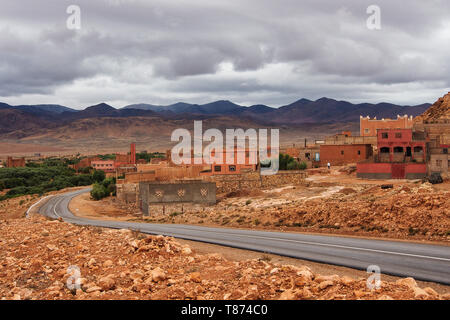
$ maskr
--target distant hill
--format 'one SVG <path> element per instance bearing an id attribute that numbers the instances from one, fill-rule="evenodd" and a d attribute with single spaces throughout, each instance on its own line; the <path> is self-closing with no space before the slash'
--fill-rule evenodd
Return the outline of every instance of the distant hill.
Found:
<path id="1" fill-rule="evenodd" d="M 75 112 L 63 112 L 61 115 L 61 119 L 67 121 L 71 121 L 79 119 L 109 117 L 119 117 L 154 116 L 160 116 L 154 112 L 149 110 L 135 109 L 117 109 L 105 103 L 100 103 L 100 104 L 88 107 L 83 110 Z"/>
<path id="2" fill-rule="evenodd" d="M 161 126 L 160 130 L 177 127 L 185 127 L 195 120 L 204 120 L 227 128 L 243 127 L 243 124 L 250 124 L 254 127 L 276 127 L 284 129 L 291 128 L 311 128 L 317 127 L 320 133 L 320 126 L 333 130 L 337 128 L 343 128 L 348 125 L 353 128 L 358 125 L 360 115 L 382 118 L 394 118 L 398 115 L 408 114 L 414 116 L 420 115 L 431 106 L 427 104 L 415 106 L 401 106 L 387 103 L 371 104 L 367 103 L 357 104 L 326 98 L 322 98 L 315 101 L 301 99 L 291 104 L 277 108 L 264 105 L 242 106 L 226 100 L 221 100 L 205 104 L 192 104 L 181 102 L 166 106 L 161 106 L 150 104 L 136 104 L 117 109 L 106 103 L 102 103 L 87 107 L 83 110 L 76 110 L 59 105 L 33 105 L 11 106 L 5 103 L 0 103 L 0 137 L 4 139 L 22 139 L 28 137 L 47 137 L 48 139 L 66 137 L 75 138 L 79 135 L 86 136 L 102 134 L 102 127 L 108 128 L 109 132 L 117 132 L 121 137 L 141 132 L 150 133 L 142 127 L 151 124 L 153 134 L 158 134 L 157 126 Z"/>
<path id="3" fill-rule="evenodd" d="M 272 118 L 274 123 L 290 124 L 309 123 L 320 123 L 355 122 L 359 121 L 360 115 L 381 118 L 396 118 L 397 116 L 406 114 L 416 116 L 420 114 L 429 107 L 429 103 L 416 106 L 403 106 L 387 103 L 372 104 L 368 103 L 354 104 L 344 101 L 339 101 L 327 98 L 322 98 L 315 101 L 311 101 L 306 99 L 302 99 L 289 105 L 281 107 L 277 110 L 264 115 Z"/>
<path id="4" fill-rule="evenodd" d="M 61 105 L 53 104 L 26 105 L 20 105 L 14 106 L 4 103 L 0 103 L 0 109 L 13 109 L 33 114 L 41 114 L 45 113 L 50 114 L 60 114 L 64 112 L 76 112 L 76 110 Z"/>
<path id="5" fill-rule="evenodd" d="M 54 128 L 59 125 L 51 119 L 46 119 L 46 117 L 40 117 L 30 113 L 20 110 L 9 108 L 0 108 L 0 134 L 6 134 L 11 132 L 15 132 L 15 138 L 21 138 L 27 136 L 36 132 L 37 130 Z"/>
<path id="6" fill-rule="evenodd" d="M 121 110 L 137 109 L 144 110 L 148 110 L 156 112 L 165 112 L 169 111 L 175 113 L 205 114 L 212 114 L 225 115 L 234 113 L 236 110 L 241 109 L 246 107 L 240 106 L 229 101 L 221 100 L 201 105 L 197 104 L 192 104 L 181 102 L 166 106 L 161 106 L 149 104 L 137 104 L 125 106 Z"/>
<path id="7" fill-rule="evenodd" d="M 387 103 L 372 104 L 366 103 L 358 104 L 326 98 L 322 98 L 315 101 L 305 99 L 301 99 L 291 104 L 278 108 L 274 108 L 264 105 L 258 105 L 247 107 L 235 104 L 229 101 L 222 100 L 202 105 L 185 103 L 181 102 L 176 104 L 165 106 L 159 106 L 148 104 L 142 104 L 126 106 L 120 110 L 136 109 L 149 110 L 159 113 L 168 112 L 168 111 L 179 114 L 184 113 L 210 115 L 241 115 L 263 123 L 280 124 L 325 123 L 350 122 L 358 122 L 360 115 L 382 118 L 396 118 L 396 116 L 405 114 L 416 116 L 425 111 L 431 104 L 425 104 L 414 106 L 403 106 Z"/>

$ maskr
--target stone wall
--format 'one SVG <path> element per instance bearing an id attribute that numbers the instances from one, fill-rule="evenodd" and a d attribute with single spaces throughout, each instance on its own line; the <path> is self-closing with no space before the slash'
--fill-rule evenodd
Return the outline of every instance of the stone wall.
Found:
<path id="1" fill-rule="evenodd" d="M 271 175 L 263 176 L 256 172 L 232 175 L 220 175 L 209 177 L 207 178 L 216 183 L 217 193 L 226 193 L 246 189 L 255 189 L 273 187 L 277 187 L 290 184 L 299 184 L 303 182 L 307 175 L 305 171 L 280 171 L 275 175 Z"/>
<path id="2" fill-rule="evenodd" d="M 181 214 L 185 214 L 203 212 L 211 206 L 207 204 L 189 203 L 170 203 L 168 204 L 149 204 L 147 213 L 144 212 L 145 208 L 143 208 L 144 215 L 148 215 L 148 216 L 160 218 L 169 216 L 175 216 Z"/>
<path id="3" fill-rule="evenodd" d="M 277 175 L 261 176 L 260 177 L 259 172 L 252 172 L 240 174 L 228 175 L 204 176 L 201 180 L 208 182 L 214 182 L 216 185 L 216 194 L 227 193 L 244 189 L 256 189 L 273 187 L 277 187 L 285 185 L 294 185 L 303 183 L 308 174 L 304 171 L 279 171 Z M 141 202 L 139 199 L 140 188 L 139 183 L 125 183 L 121 180 L 121 184 L 117 184 L 117 198 L 122 201 L 129 203 L 135 203 L 140 206 Z"/>
<path id="4" fill-rule="evenodd" d="M 126 203 L 136 203 L 137 201 L 137 196 L 139 188 L 139 185 L 136 183 L 123 183 L 121 184 L 116 184 L 116 191 L 117 199 Z"/>

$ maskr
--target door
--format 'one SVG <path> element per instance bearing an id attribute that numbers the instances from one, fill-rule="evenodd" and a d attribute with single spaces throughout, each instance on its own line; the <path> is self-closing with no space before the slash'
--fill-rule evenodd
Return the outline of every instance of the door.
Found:
<path id="1" fill-rule="evenodd" d="M 392 164 L 392 179 L 405 179 L 405 164 Z"/>

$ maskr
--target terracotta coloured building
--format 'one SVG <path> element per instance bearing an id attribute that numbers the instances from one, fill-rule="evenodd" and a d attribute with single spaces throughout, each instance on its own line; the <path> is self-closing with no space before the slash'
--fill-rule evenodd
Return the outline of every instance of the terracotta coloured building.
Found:
<path id="1" fill-rule="evenodd" d="M 10 168 L 19 167 L 25 167 L 25 158 L 23 157 L 17 159 L 13 159 L 10 155 L 9 157 L 8 155 L 6 163 L 6 167 Z"/>
<path id="2" fill-rule="evenodd" d="M 121 173 L 128 172 L 132 172 L 136 171 L 136 167 L 137 163 L 136 158 L 136 144 L 132 143 L 130 146 L 130 154 L 115 154 L 115 160 L 100 160 L 97 156 L 94 161 L 93 158 L 85 158 L 89 160 L 83 159 L 80 163 L 84 160 L 83 166 L 89 162 L 91 167 L 97 170 L 101 170 L 107 173 L 111 173 L 117 170 Z"/>
<path id="3" fill-rule="evenodd" d="M 95 156 L 96 157 L 89 157 L 81 159 L 80 161 L 72 166 L 74 169 L 78 171 L 78 170 L 89 167 L 92 167 L 92 162 L 94 161 L 98 161 L 102 160 L 100 158 Z"/>
<path id="4" fill-rule="evenodd" d="M 347 145 L 320 145 L 320 166 L 326 166 L 328 162 L 333 166 L 339 165 L 343 165 L 351 163 L 356 163 L 365 160 L 369 159 L 373 154 L 372 144 L 349 144 Z"/>
<path id="5" fill-rule="evenodd" d="M 214 175 L 233 174 L 237 174 L 245 172 L 253 171 L 257 171 L 257 165 L 258 153 L 256 150 L 242 149 L 238 149 L 236 146 L 231 153 L 224 149 L 221 153 L 215 153 L 215 151 L 212 152 L 210 160 L 211 164 L 211 170 L 208 170 L 201 173 L 203 175 Z M 227 163 L 227 156 L 233 159 L 232 163 Z"/>
<path id="6" fill-rule="evenodd" d="M 364 137 L 368 137 L 372 136 L 373 137 L 377 136 L 377 130 L 382 129 L 412 129 L 414 121 L 412 116 L 405 115 L 401 116 L 397 115 L 397 119 L 385 119 L 377 120 L 377 118 L 370 119 L 370 116 L 364 117 L 360 116 L 360 135 Z"/>
<path id="7" fill-rule="evenodd" d="M 91 166 L 96 170 L 100 170 L 109 173 L 115 172 L 115 168 L 116 169 L 114 160 L 101 160 L 97 161 L 92 161 Z"/>
<path id="8" fill-rule="evenodd" d="M 202 175 L 213 175 L 236 174 L 257 170 L 257 164 L 251 164 L 258 161 L 258 150 L 238 149 L 235 145 L 234 151 L 231 152 L 231 156 L 225 149 L 219 154 L 213 150 L 210 156 L 209 164 L 202 158 L 202 154 L 197 157 L 202 159 L 200 163 L 195 163 L 195 159 L 197 156 L 191 150 L 191 164 L 182 164 L 181 167 L 199 167 Z M 166 153 L 170 166 L 178 166 L 173 163 L 170 150 Z M 233 159 L 232 163 L 227 163 L 227 154 Z"/>
<path id="9" fill-rule="evenodd" d="M 424 178 L 427 174 L 427 140 L 423 132 L 415 132 L 411 129 L 384 129 L 377 132 L 377 139 L 378 155 L 371 161 L 363 162 L 357 164 L 357 177 L 369 179 L 417 179 Z"/>

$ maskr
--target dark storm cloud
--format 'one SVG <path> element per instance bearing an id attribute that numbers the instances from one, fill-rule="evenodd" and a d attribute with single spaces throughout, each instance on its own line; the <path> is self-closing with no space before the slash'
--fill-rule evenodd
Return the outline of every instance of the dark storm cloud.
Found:
<path id="1" fill-rule="evenodd" d="M 81 30 L 75 31 L 66 29 L 66 8 L 75 1 L 55 0 L 25 1 L 3 0 L 0 7 L 0 99 L 16 103 L 40 101 L 65 103 L 77 106 L 108 100 L 118 103 L 170 103 L 180 99 L 191 100 L 233 99 L 237 102 L 282 104 L 301 97 L 313 98 L 327 96 L 352 100 L 389 100 L 407 103 L 433 101 L 437 92 L 445 90 L 450 84 L 448 61 L 450 25 L 448 21 L 450 10 L 448 0 L 412 1 L 317 0 L 181 1 L 106 0 L 98 1 L 79 0 L 75 3 L 81 7 Z M 367 7 L 375 3 L 381 8 L 382 30 L 372 31 L 366 28 Z"/>

